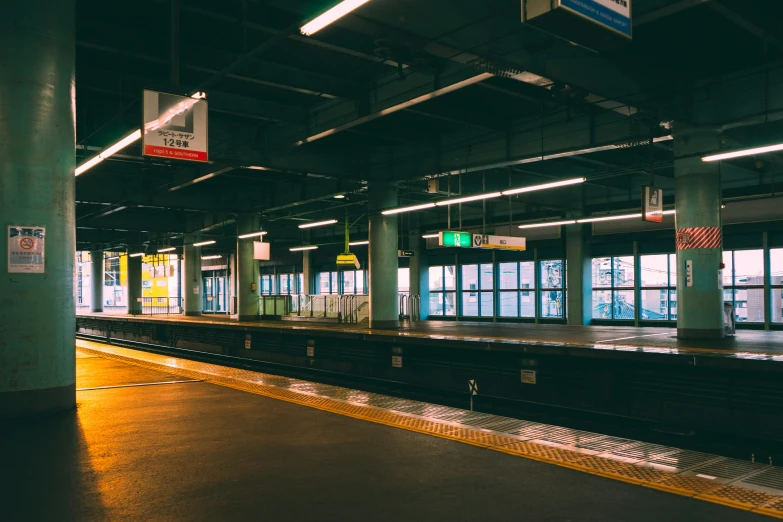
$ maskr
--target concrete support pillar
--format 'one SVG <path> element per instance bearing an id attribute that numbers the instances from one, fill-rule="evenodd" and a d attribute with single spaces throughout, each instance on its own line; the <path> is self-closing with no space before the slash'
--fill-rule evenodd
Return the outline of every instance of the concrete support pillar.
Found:
<path id="1" fill-rule="evenodd" d="M 91 271 L 91 285 L 92 303 L 91 308 L 92 312 L 103 312 L 103 297 L 105 273 L 105 267 L 104 252 L 101 250 L 95 250 L 90 252 L 91 261 L 90 265 Z"/>
<path id="2" fill-rule="evenodd" d="M 0 2 L 0 82 L 0 247 L 2 264 L 7 265 L 8 241 L 18 241 L 35 228 L 45 228 L 45 233 L 31 235 L 34 242 L 45 241 L 43 273 L 36 271 L 21 272 L 3 265 L 0 281 L 0 301 L 3 311 L 0 317 L 0 417 L 20 416 L 74 408 L 75 404 L 75 310 L 74 295 L 75 225 L 74 170 L 75 166 L 74 1 L 27 0 L 23 2 Z M 10 238 L 9 225 L 26 229 Z"/>
<path id="3" fill-rule="evenodd" d="M 567 325 L 589 325 L 592 319 L 592 280 L 591 257 L 588 246 L 585 241 L 585 236 L 587 232 L 587 225 L 576 224 L 565 227 L 566 233 L 566 261 L 568 266 L 567 275 L 567 308 L 568 312 Z"/>
<path id="4" fill-rule="evenodd" d="M 194 243 L 199 241 L 199 236 L 195 234 L 185 234 L 184 239 L 185 245 L 183 249 L 184 259 L 184 285 L 183 289 L 184 297 L 184 314 L 187 316 L 198 316 L 202 314 L 203 305 L 202 290 L 201 248 L 192 246 Z"/>
<path id="5" fill-rule="evenodd" d="M 312 251 L 303 251 L 303 288 L 299 290 L 301 294 L 309 295 L 313 295 L 313 286 L 314 276 L 312 264 L 313 256 Z"/>
<path id="6" fill-rule="evenodd" d="M 408 244 L 410 249 L 415 254 L 409 258 L 409 270 L 410 292 L 410 296 L 418 296 L 421 300 L 421 270 L 423 247 L 423 241 L 420 230 L 414 230 L 410 232 Z M 412 318 L 414 320 L 421 320 L 421 310 L 418 317 Z"/>
<path id="7" fill-rule="evenodd" d="M 259 263 L 254 258 L 254 239 L 237 239 L 237 308 L 238 320 L 243 321 L 257 320 L 259 315 Z M 253 215 L 244 215 L 237 218 L 237 235 L 248 234 L 259 230 L 258 216 Z"/>
<path id="8" fill-rule="evenodd" d="M 369 182 L 368 190 L 369 216 L 369 274 L 370 328 L 399 328 L 399 310 L 397 277 L 398 259 L 398 219 L 396 215 L 386 216 L 380 213 L 385 209 L 396 207 L 398 203 L 397 186 L 392 183 L 380 181 Z"/>
<path id="9" fill-rule="evenodd" d="M 131 257 L 131 254 L 137 253 L 143 251 L 140 249 L 129 249 L 127 261 L 127 285 L 128 313 L 132 315 L 140 315 L 142 312 L 142 304 L 141 300 L 143 295 L 142 290 L 142 256 Z"/>
<path id="10" fill-rule="evenodd" d="M 700 160 L 704 153 L 715 151 L 719 148 L 720 136 L 716 128 L 701 128 L 676 125 L 674 131 L 676 223 L 677 247 L 677 329 L 679 338 L 720 338 L 724 337 L 723 316 L 723 295 L 720 266 L 722 262 L 721 183 L 718 163 L 704 162 Z"/>

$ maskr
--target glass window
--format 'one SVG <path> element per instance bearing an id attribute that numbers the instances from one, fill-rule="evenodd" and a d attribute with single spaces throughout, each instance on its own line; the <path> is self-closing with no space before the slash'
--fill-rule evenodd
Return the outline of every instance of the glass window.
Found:
<path id="1" fill-rule="evenodd" d="M 541 288 L 544 289 L 550 288 L 554 289 L 559 288 L 563 288 L 563 266 L 564 262 L 561 260 L 550 260 L 546 261 L 540 261 L 540 267 Z"/>
<path id="2" fill-rule="evenodd" d="M 461 315 L 474 317 L 479 316 L 488 317 L 492 317 L 494 313 L 494 289 L 493 284 L 494 276 L 492 264 L 483 264 L 479 265 L 465 265 L 461 266 L 462 309 Z"/>
<path id="3" fill-rule="evenodd" d="M 356 275 L 354 271 L 343 271 L 343 294 L 355 294 L 355 279 Z"/>
<path id="4" fill-rule="evenodd" d="M 640 257 L 641 287 L 666 287 L 670 286 L 668 265 L 669 257 L 666 253 L 659 255 L 648 255 Z"/>
<path id="5" fill-rule="evenodd" d="M 545 318 L 565 318 L 565 295 L 563 291 L 564 275 L 564 260 L 545 260 L 539 262 L 540 268 L 541 294 L 541 300 L 540 317 Z"/>
<path id="6" fill-rule="evenodd" d="M 531 261 L 521 262 L 499 263 L 498 268 L 499 289 L 498 302 L 498 317 L 535 317 L 535 263 Z M 487 283 L 491 274 L 486 274 Z M 489 265 L 481 265 L 485 267 Z"/>
<path id="7" fill-rule="evenodd" d="M 298 274 L 298 280 L 297 293 L 301 294 L 304 293 L 304 278 L 303 274 Z"/>
<path id="8" fill-rule="evenodd" d="M 410 268 L 398 268 L 398 289 L 399 293 L 410 293 Z"/>
<path id="9" fill-rule="evenodd" d="M 736 322 L 764 322 L 765 307 L 764 298 L 764 250 L 751 250 L 723 251 L 723 261 L 726 266 L 723 272 L 724 290 L 724 300 L 734 304 Z M 775 312 L 771 310 L 771 319 Z"/>
<path id="10" fill-rule="evenodd" d="M 609 257 L 593 258 L 592 263 L 593 294 L 592 298 L 593 312 L 593 319 L 616 319 L 631 320 L 635 319 L 635 294 L 633 289 L 635 281 L 635 261 L 633 256 L 626 256 L 622 257 Z M 667 255 L 657 256 L 655 260 L 662 262 L 664 275 L 668 280 Z M 646 263 L 648 267 L 653 260 Z"/>
<path id="11" fill-rule="evenodd" d="M 456 307 L 456 290 L 456 267 L 452 265 L 450 266 L 433 266 L 429 267 L 429 286 L 430 290 L 429 309 L 430 315 L 437 316 L 455 316 L 457 312 Z M 453 290 L 451 292 L 443 290 Z"/>
<path id="12" fill-rule="evenodd" d="M 499 263 L 499 290 L 517 290 L 519 287 L 519 282 L 518 278 L 519 274 L 519 264 L 515 262 L 513 263 Z"/>

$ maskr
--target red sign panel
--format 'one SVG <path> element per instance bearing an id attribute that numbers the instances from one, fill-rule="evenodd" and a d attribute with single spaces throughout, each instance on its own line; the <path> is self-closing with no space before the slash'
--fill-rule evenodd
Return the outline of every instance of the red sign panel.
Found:
<path id="1" fill-rule="evenodd" d="M 676 246 L 677 250 L 694 249 L 702 249 L 721 248 L 722 244 L 722 236 L 721 227 L 694 227 L 692 228 L 684 228 L 676 230 Z"/>
<path id="2" fill-rule="evenodd" d="M 152 145 L 146 145 L 144 151 L 144 155 L 186 160 L 207 162 L 208 160 L 207 152 L 188 150 Z"/>

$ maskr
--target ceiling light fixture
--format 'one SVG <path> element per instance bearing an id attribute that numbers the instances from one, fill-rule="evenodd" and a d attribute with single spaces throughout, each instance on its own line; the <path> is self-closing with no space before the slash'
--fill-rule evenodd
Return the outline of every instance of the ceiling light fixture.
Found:
<path id="1" fill-rule="evenodd" d="M 565 221 L 543 222 L 545 223 L 527 224 L 519 225 L 518 228 L 521 229 L 540 228 L 542 227 L 557 226 L 575 224 L 577 220 L 563 220 Z"/>
<path id="2" fill-rule="evenodd" d="M 314 19 L 300 28 L 300 32 L 306 36 L 310 36 L 361 6 L 370 0 L 344 0 L 324 13 Z"/>
<path id="3" fill-rule="evenodd" d="M 299 251 L 303 251 L 314 250 L 318 248 L 318 246 L 302 246 L 304 247 L 299 247 L 289 248 L 289 251 L 294 252 Z"/>
<path id="4" fill-rule="evenodd" d="M 129 254 L 129 257 L 134 258 L 138 257 L 142 257 L 146 254 L 142 253 L 132 253 L 134 254 Z"/>
<path id="5" fill-rule="evenodd" d="M 269 232 L 265 231 L 260 231 L 258 232 L 251 233 L 240 235 L 239 234 L 238 239 L 244 239 L 266 235 Z"/>
<path id="6" fill-rule="evenodd" d="M 335 199 L 344 199 L 346 197 L 345 194 L 337 194 L 332 197 Z"/>
<path id="7" fill-rule="evenodd" d="M 176 247 L 169 247 L 165 248 L 159 249 L 157 251 L 158 253 L 162 253 L 171 252 L 176 250 Z"/>
<path id="8" fill-rule="evenodd" d="M 207 241 L 196 243 L 195 243 L 191 246 L 196 247 L 200 247 L 214 244 L 217 242 L 214 240 L 209 240 L 211 241 Z"/>
<path id="9" fill-rule="evenodd" d="M 610 216 L 606 216 L 590 218 L 581 219 L 577 220 L 577 223 L 588 223 L 608 221 L 621 220 L 627 219 L 642 218 L 642 213 L 636 213 L 634 214 L 629 214 Z M 671 215 L 675 213 L 674 209 L 669 210 L 665 210 L 661 213 L 664 215 Z"/>
<path id="10" fill-rule="evenodd" d="M 501 193 L 504 195 L 510 195 L 531 192 L 553 188 L 583 183 L 587 180 L 583 177 L 581 178 L 577 178 L 555 182 L 548 183 L 506 190 Z"/>
<path id="11" fill-rule="evenodd" d="M 709 162 L 720 161 L 720 160 L 736 158 L 762 154 L 779 151 L 783 150 L 783 143 L 778 144 L 734 151 L 712 155 L 706 156 L 702 158 L 702 161 Z"/>
<path id="12" fill-rule="evenodd" d="M 201 259 L 204 260 L 211 260 L 220 259 L 224 256 L 220 255 L 211 255 L 207 256 L 202 256 Z"/>
<path id="13" fill-rule="evenodd" d="M 430 239 L 439 238 L 439 234 L 437 233 L 435 234 L 430 234 L 422 235 L 422 238 L 425 239 Z"/>
<path id="14" fill-rule="evenodd" d="M 363 241 L 350 242 L 349 245 L 350 246 L 356 246 L 369 245 L 369 240 L 365 240 Z"/>
<path id="15" fill-rule="evenodd" d="M 141 130 L 137 128 L 137 130 L 113 144 L 92 158 L 76 168 L 75 175 L 78 176 L 96 165 L 102 161 L 115 154 L 127 146 L 142 138 L 141 137 Z"/>
<path id="16" fill-rule="evenodd" d="M 449 205 L 469 202 L 489 199 L 499 197 L 503 194 L 500 192 L 493 192 L 491 193 L 481 194 L 452 199 L 445 200 L 434 203 L 438 206 L 445 206 Z"/>
<path id="17" fill-rule="evenodd" d="M 338 221 L 335 219 L 331 220 L 324 221 L 303 224 L 298 226 L 298 228 L 303 229 L 316 227 L 329 225 L 336 224 Z"/>
<path id="18" fill-rule="evenodd" d="M 437 205 L 434 203 L 427 203 L 425 204 L 415 205 L 407 207 L 396 208 L 383 211 L 382 212 L 383 215 L 389 215 L 418 210 L 433 208 Z"/>

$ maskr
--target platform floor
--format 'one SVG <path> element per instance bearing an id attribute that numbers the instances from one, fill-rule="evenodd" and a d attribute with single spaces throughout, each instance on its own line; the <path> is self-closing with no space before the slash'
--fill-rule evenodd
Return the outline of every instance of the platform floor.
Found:
<path id="1" fill-rule="evenodd" d="M 472 342 L 490 342 L 516 344 L 541 344 L 604 350 L 624 350 L 647 351 L 658 353 L 689 353 L 727 357 L 742 357 L 757 358 L 767 356 L 777 362 L 783 362 L 783 331 L 739 330 L 735 337 L 713 340 L 681 340 L 676 337 L 676 329 L 651 327 L 605 326 L 578 326 L 522 323 L 504 323 L 437 321 L 423 321 L 405 325 L 398 330 L 369 329 L 366 324 L 352 325 L 294 320 L 240 322 L 223 315 L 208 315 L 195 317 L 179 315 L 142 316 L 93 314 L 89 313 L 77 317 L 100 317 L 121 320 L 160 321 L 172 322 L 270 328 L 294 331 L 316 331 L 453 340 Z"/>
<path id="2" fill-rule="evenodd" d="M 361 410 L 382 396 L 332 387 L 351 408 L 337 413 L 328 410 L 329 398 L 316 399 L 323 385 L 199 363 L 88 343 L 89 351 L 78 353 L 77 411 L 41 418 L 3 422 L 0 434 L 0 489 L 3 499 L 2 520 L 324 520 L 493 520 L 754 521 L 768 518 L 746 510 L 766 505 L 770 514 L 777 514 L 778 496 L 688 476 L 693 485 L 706 484 L 702 493 L 728 491 L 727 503 L 739 498 L 756 503 L 729 507 L 692 498 L 587 473 L 552 464 L 496 450 L 497 436 L 488 429 L 470 428 L 429 433 L 398 423 L 401 413 L 385 413 L 383 419 L 363 420 Z M 275 382 L 286 393 L 277 399 L 262 395 Z M 414 401 L 388 398 L 397 410 L 412 407 Z M 243 378 L 256 393 L 235 389 Z M 297 397 L 310 397 L 318 403 L 298 404 Z M 649 468 L 647 479 L 664 472 Z M 463 412 L 462 421 L 478 415 Z M 627 469 L 619 462 L 614 471 Z M 444 420 L 430 425 L 449 425 Z"/>

